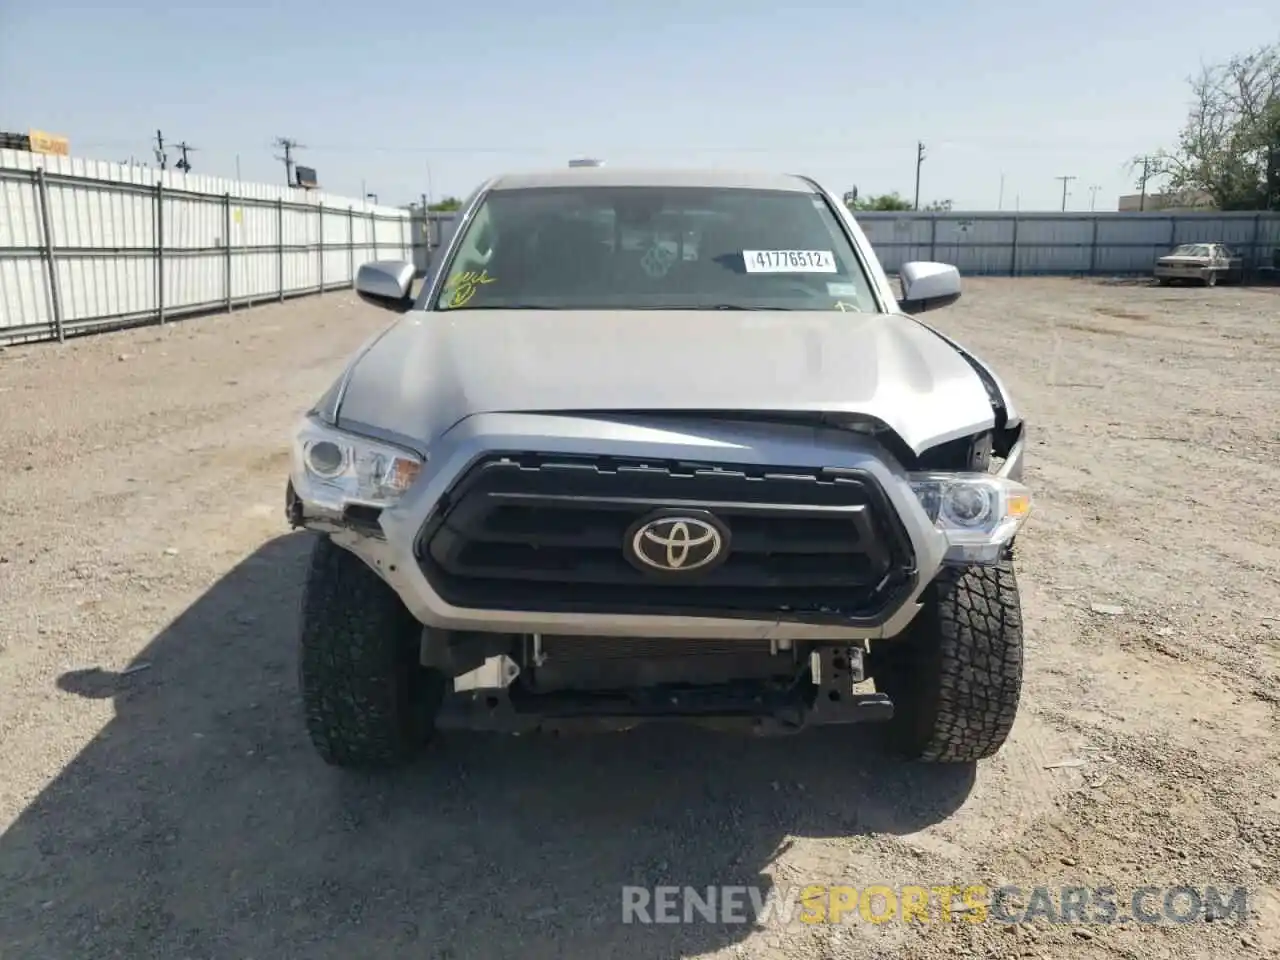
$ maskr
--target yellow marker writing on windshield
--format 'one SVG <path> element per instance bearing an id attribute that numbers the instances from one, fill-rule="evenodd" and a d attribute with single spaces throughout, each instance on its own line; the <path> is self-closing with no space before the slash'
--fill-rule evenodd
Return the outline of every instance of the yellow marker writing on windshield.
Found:
<path id="1" fill-rule="evenodd" d="M 475 294 L 480 285 L 495 282 L 495 278 L 488 277 L 487 272 L 483 270 L 479 272 L 469 271 L 454 275 L 446 285 L 445 289 L 453 291 L 448 303 L 449 307 L 459 307 L 467 303 Z"/>

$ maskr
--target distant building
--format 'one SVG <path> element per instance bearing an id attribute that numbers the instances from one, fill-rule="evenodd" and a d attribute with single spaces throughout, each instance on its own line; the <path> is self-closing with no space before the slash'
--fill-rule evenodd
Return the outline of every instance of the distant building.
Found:
<path id="1" fill-rule="evenodd" d="M 1123 195 L 1118 199 L 1118 212 L 1196 210 L 1211 210 L 1216 208 L 1208 194 L 1195 190 L 1187 190 L 1176 193 L 1148 193 L 1143 202 L 1142 194 Z"/>

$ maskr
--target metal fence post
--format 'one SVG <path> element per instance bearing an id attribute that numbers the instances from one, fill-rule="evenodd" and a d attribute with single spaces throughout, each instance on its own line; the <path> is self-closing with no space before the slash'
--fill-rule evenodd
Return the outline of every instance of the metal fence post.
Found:
<path id="1" fill-rule="evenodd" d="M 277 242 L 278 264 L 278 300 L 282 302 L 284 298 L 284 229 L 283 198 L 278 198 L 276 202 L 277 214 Z"/>
<path id="2" fill-rule="evenodd" d="M 1089 275 L 1093 275 L 1096 271 L 1097 251 L 1099 224 L 1099 219 L 1096 215 L 1092 217 L 1092 227 L 1090 248 Z"/>
<path id="3" fill-rule="evenodd" d="M 1012 233 L 1011 250 L 1010 277 L 1016 277 L 1018 273 L 1018 245 L 1019 223 L 1019 217 L 1015 214 L 1012 220 Z"/>
<path id="4" fill-rule="evenodd" d="M 378 249 L 376 219 L 376 214 L 372 209 L 369 213 L 369 223 L 371 251 L 371 259 L 375 261 L 378 259 Z"/>
<path id="5" fill-rule="evenodd" d="M 1254 217 L 1254 224 L 1253 235 L 1251 243 L 1250 262 L 1248 273 L 1251 280 L 1256 278 L 1261 264 L 1261 231 L 1262 213 L 1256 213 Z"/>
<path id="6" fill-rule="evenodd" d="M 936 247 L 937 227 L 938 215 L 935 213 L 930 216 L 930 253 L 929 257 L 930 261 L 936 260 Z"/>
<path id="7" fill-rule="evenodd" d="M 224 195 L 224 210 L 225 274 L 225 308 L 228 313 L 232 310 L 233 290 L 233 269 L 231 247 L 231 196 L 229 192 Z"/>
<path id="8" fill-rule="evenodd" d="M 349 277 L 351 287 L 354 289 L 355 283 L 355 275 L 354 252 L 355 247 L 354 238 L 354 207 L 349 205 L 348 212 L 348 239 L 347 243 L 348 255 Z"/>
<path id="9" fill-rule="evenodd" d="M 155 186 L 155 201 L 156 261 L 156 277 L 158 320 L 159 324 L 165 324 L 165 299 L 164 254 L 165 250 L 164 239 L 164 204 L 163 181 L 159 179 Z"/>
<path id="10" fill-rule="evenodd" d="M 48 190 L 44 167 L 38 167 L 36 171 L 37 194 L 44 237 L 43 258 L 46 264 L 48 288 L 52 315 L 57 339 L 61 344 L 65 339 L 58 276 L 56 267 L 49 209 Z"/>
<path id="11" fill-rule="evenodd" d="M 322 201 L 317 205 L 318 215 L 318 293 L 322 294 L 324 291 L 324 257 L 325 253 L 324 238 L 324 214 Z"/>

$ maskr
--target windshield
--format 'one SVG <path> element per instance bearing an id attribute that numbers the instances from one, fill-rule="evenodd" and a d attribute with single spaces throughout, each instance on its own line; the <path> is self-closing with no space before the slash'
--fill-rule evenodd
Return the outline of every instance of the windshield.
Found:
<path id="1" fill-rule="evenodd" d="M 1185 244 L 1177 247 L 1171 255 L 1176 256 L 1199 257 L 1209 256 L 1210 252 L 1208 247 L 1204 245 L 1190 244 Z"/>
<path id="2" fill-rule="evenodd" d="M 488 194 L 461 239 L 433 309 L 701 309 L 878 311 L 871 286 L 834 214 L 817 193 L 730 188 L 611 187 L 595 186 L 498 190 Z"/>

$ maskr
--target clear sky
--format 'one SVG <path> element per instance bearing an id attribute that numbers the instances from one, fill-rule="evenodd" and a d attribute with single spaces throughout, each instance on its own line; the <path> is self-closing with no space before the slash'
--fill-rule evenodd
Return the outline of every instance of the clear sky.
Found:
<path id="1" fill-rule="evenodd" d="M 571 156 L 596 156 L 615 166 L 661 164 L 764 168 L 811 174 L 838 191 L 913 193 L 917 139 L 926 143 L 920 201 L 950 198 L 958 209 L 989 209 L 1002 208 L 1059 209 L 1063 175 L 1073 175 L 1067 209 L 1088 210 L 1095 184 L 1097 209 L 1115 209 L 1117 194 L 1133 191 L 1125 159 L 1173 143 L 1188 105 L 1187 76 L 1206 63 L 1280 39 L 1280 0 L 1117 0 L 866 3 L 812 5 L 796 0 L 651 0 L 641 3 L 494 0 L 436 5 L 420 0 L 366 0 L 358 3 L 288 0 L 197 5 L 176 0 L 132 0 L 126 7 L 103 0 L 0 0 L 0 130 L 42 129 L 69 137 L 74 155 L 110 160 L 149 159 L 154 131 L 199 147 L 191 157 L 195 172 L 254 180 L 283 181 L 272 140 L 283 135 L 303 143 L 298 160 L 315 168 L 325 192 L 354 197 L 364 189 L 397 206 L 426 193 L 465 195 L 487 176 L 502 171 L 564 165 Z"/>

